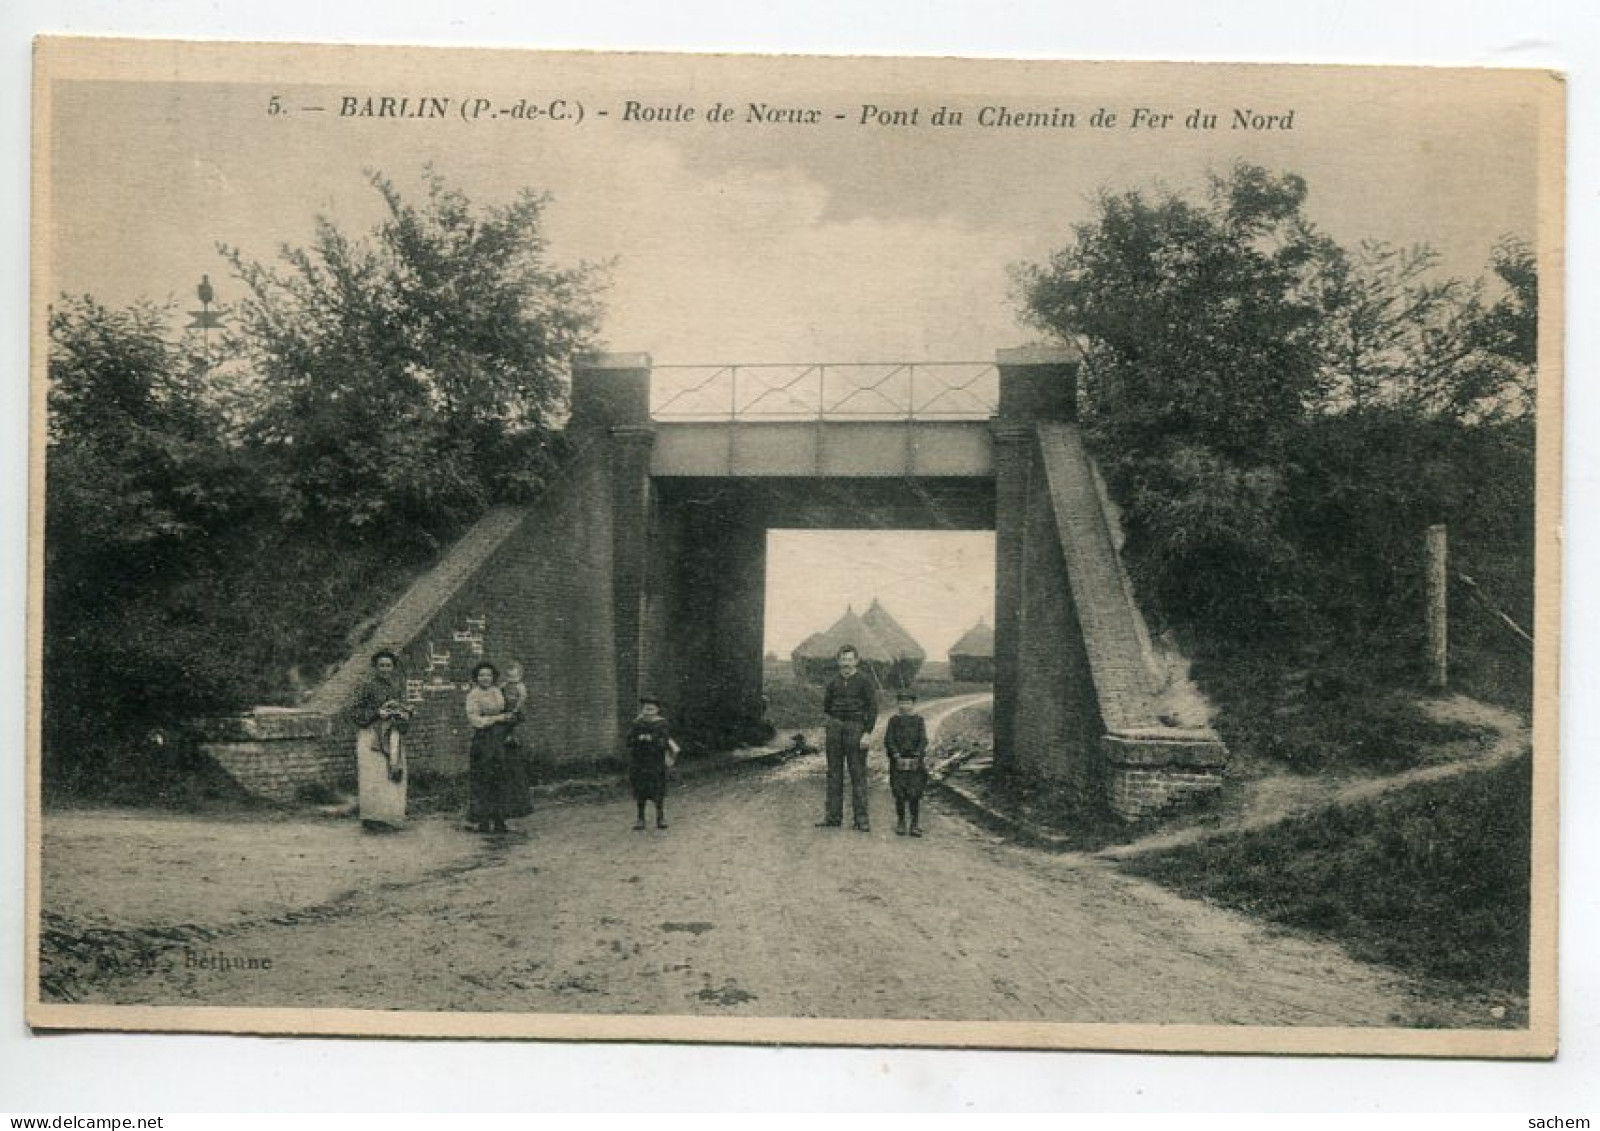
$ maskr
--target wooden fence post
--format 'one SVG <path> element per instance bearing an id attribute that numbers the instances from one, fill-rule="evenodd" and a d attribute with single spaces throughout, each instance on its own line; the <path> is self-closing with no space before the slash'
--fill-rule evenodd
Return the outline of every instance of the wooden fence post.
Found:
<path id="1" fill-rule="evenodd" d="M 1430 689 L 1443 690 L 1448 684 L 1448 653 L 1447 530 L 1445 525 L 1439 524 L 1428 527 L 1425 537 L 1426 636 L 1428 683 Z"/>

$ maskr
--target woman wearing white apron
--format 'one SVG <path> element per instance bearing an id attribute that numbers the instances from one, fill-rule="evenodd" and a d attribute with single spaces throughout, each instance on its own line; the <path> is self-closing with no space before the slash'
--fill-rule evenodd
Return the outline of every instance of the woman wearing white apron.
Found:
<path id="1" fill-rule="evenodd" d="M 412 712 L 404 700 L 404 684 L 398 670 L 398 657 L 385 648 L 372 656 L 373 673 L 358 689 L 350 711 L 357 728 L 357 761 L 360 817 L 363 829 L 370 832 L 396 831 L 405 824 L 407 780 L 403 735 Z"/>

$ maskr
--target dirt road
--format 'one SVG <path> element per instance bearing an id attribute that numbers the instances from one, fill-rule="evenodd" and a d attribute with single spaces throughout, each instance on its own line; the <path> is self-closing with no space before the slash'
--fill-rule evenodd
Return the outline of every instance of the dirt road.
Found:
<path id="1" fill-rule="evenodd" d="M 930 738 L 936 738 L 940 727 L 951 717 L 969 708 L 993 703 L 993 693 L 984 692 L 950 697 L 931 701 L 921 705 L 917 712 L 924 717 Z M 880 743 L 884 721 L 877 732 Z"/>
<path id="2" fill-rule="evenodd" d="M 1047 1020 L 1284 1025 L 1382 1025 L 1402 1023 L 1424 1004 L 1397 974 L 1352 961 L 1334 946 L 1304 941 L 1121 874 L 1109 863 L 1065 859 L 1006 844 L 931 801 L 923 840 L 895 836 L 880 751 L 874 751 L 873 832 L 813 828 L 823 794 L 821 757 L 684 785 L 669 801 L 670 830 L 631 831 L 632 805 L 623 800 L 552 804 L 524 822 L 524 837 L 484 841 L 436 817 L 382 842 L 363 841 L 353 822 L 328 822 L 318 834 L 345 851 L 363 845 L 354 890 L 266 917 L 246 915 L 222 873 L 211 923 L 191 874 L 212 849 L 195 822 L 173 822 L 177 848 L 166 856 L 165 888 L 145 873 L 138 917 L 148 924 L 198 924 L 167 935 L 135 930 L 118 939 L 144 948 L 137 959 L 72 984 L 75 1000 L 99 1002 L 869 1018 Z M 50 891 L 68 892 L 66 880 L 47 886 L 47 921 L 69 931 L 86 913 L 68 902 L 51 920 Z M 227 842 L 234 877 L 253 872 L 238 840 Z M 70 870 L 71 846 L 58 842 L 48 860 Z M 326 856 L 302 840 L 302 873 Z M 260 835 L 282 839 L 285 827 L 268 823 Z M 385 852 L 397 862 L 387 879 L 380 863 Z"/>

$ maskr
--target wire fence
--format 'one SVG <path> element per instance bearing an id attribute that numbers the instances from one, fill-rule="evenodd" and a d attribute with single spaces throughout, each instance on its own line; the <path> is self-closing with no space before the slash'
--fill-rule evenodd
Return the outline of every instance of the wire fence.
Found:
<path id="1" fill-rule="evenodd" d="M 1536 647 L 1532 634 L 1507 612 L 1487 593 L 1476 579 L 1456 566 L 1450 570 L 1452 578 L 1478 609 L 1492 623 L 1519 642 L 1530 655 Z"/>

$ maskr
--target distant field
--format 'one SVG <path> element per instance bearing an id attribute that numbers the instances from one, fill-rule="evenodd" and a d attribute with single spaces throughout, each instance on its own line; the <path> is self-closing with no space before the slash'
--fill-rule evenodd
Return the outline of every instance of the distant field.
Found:
<path id="1" fill-rule="evenodd" d="M 764 691 L 768 701 L 768 720 L 778 731 L 781 737 L 796 730 L 819 726 L 822 722 L 822 688 L 817 685 L 801 683 L 795 679 L 787 661 L 767 664 Z M 992 691 L 992 684 L 953 681 L 949 679 L 947 663 L 925 665 L 914 686 L 919 699 L 928 700 Z M 886 692 L 881 698 L 882 709 L 888 710 L 893 698 Z M 933 669 L 939 674 L 930 676 L 929 669 Z"/>
<path id="2" fill-rule="evenodd" d="M 768 659 L 764 662 L 764 679 L 768 685 L 780 682 L 792 682 L 796 679 L 791 662 L 786 658 L 776 660 Z M 950 680 L 950 666 L 947 660 L 935 661 L 929 660 L 924 662 L 918 676 L 918 683 L 927 682 L 934 683 Z"/>

